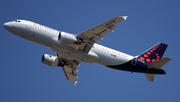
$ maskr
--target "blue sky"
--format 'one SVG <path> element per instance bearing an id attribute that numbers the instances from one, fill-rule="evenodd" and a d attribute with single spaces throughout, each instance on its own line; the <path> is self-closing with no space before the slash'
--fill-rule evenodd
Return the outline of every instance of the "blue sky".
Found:
<path id="1" fill-rule="evenodd" d="M 1 35 L 0 36 L 1 56 L 0 69 L 0 102 L 78 102 L 95 102 L 103 101 L 108 102 L 131 102 L 129 101 L 137 102 L 141 101 L 152 102 L 180 102 L 180 79 L 179 56 L 180 30 L 179 26 L 180 22 L 180 0 L 153 0 L 149 1 L 139 0 L 111 0 L 107 1 L 99 0 L 93 0 L 89 1 L 87 0 L 71 1 L 64 0 L 44 1 L 32 0 L 28 1 L 18 0 L 10 1 L 12 0 L 5 0 L 0 3 L 0 12 L 1 16 L 0 23 L 2 25 L 6 22 L 17 19 L 21 19 L 30 20 L 59 30 L 77 34 L 99 24 L 116 16 L 123 15 L 128 15 L 127 21 L 123 21 L 117 25 L 114 33 L 110 33 L 105 36 L 103 40 L 96 42 L 98 43 L 115 49 L 132 55 L 137 55 L 159 42 L 163 42 L 169 45 L 164 55 L 164 56 L 168 56 L 174 59 L 162 68 L 166 71 L 167 75 L 156 75 L 155 81 L 151 83 L 147 81 L 144 74 L 127 72 L 110 69 L 96 64 L 81 63 L 78 75 L 79 77 L 77 86 L 74 86 L 71 82 L 67 81 L 61 68 L 52 68 L 41 63 L 41 58 L 44 53 L 54 54 L 54 52 L 43 46 L 24 40 L 13 35 L 8 32 L 1 26 L 0 28 Z"/>

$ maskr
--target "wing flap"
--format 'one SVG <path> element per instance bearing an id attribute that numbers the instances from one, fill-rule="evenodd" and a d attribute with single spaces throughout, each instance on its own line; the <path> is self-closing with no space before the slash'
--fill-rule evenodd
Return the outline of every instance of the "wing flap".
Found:
<path id="1" fill-rule="evenodd" d="M 74 83 L 75 85 L 77 82 L 76 80 L 77 76 L 77 72 L 78 72 L 76 68 L 72 67 L 73 66 L 64 65 L 63 68 L 63 70 L 67 79 L 68 80 Z"/>

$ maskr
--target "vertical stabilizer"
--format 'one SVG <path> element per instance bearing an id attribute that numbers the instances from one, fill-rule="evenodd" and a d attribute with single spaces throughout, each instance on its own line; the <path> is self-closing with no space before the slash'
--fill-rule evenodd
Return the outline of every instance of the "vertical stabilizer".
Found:
<path id="1" fill-rule="evenodd" d="M 154 62 L 162 58 L 163 55 L 168 45 L 160 42 L 161 43 L 158 43 L 149 49 L 144 52 L 145 53 L 140 54 L 137 58 L 140 60 L 145 62 L 146 63 Z"/>

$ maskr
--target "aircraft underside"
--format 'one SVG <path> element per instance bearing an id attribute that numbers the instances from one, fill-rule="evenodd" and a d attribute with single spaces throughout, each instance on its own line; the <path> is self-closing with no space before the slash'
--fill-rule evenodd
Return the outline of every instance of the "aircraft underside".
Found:
<path id="1" fill-rule="evenodd" d="M 153 74 L 166 74 L 166 72 L 162 69 L 148 68 L 146 65 L 145 67 L 137 65 L 134 65 L 130 62 L 132 61 L 129 61 L 123 64 L 117 65 L 107 65 L 107 67 L 118 70 L 120 70 L 132 72 L 146 73 Z"/>

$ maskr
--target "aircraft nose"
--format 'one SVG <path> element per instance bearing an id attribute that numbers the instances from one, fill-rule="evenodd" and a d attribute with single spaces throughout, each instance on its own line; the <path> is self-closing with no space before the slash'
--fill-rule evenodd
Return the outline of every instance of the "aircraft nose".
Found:
<path id="1" fill-rule="evenodd" d="M 7 22 L 3 24 L 3 26 L 6 30 L 10 30 L 12 27 L 12 23 L 11 22 Z"/>

